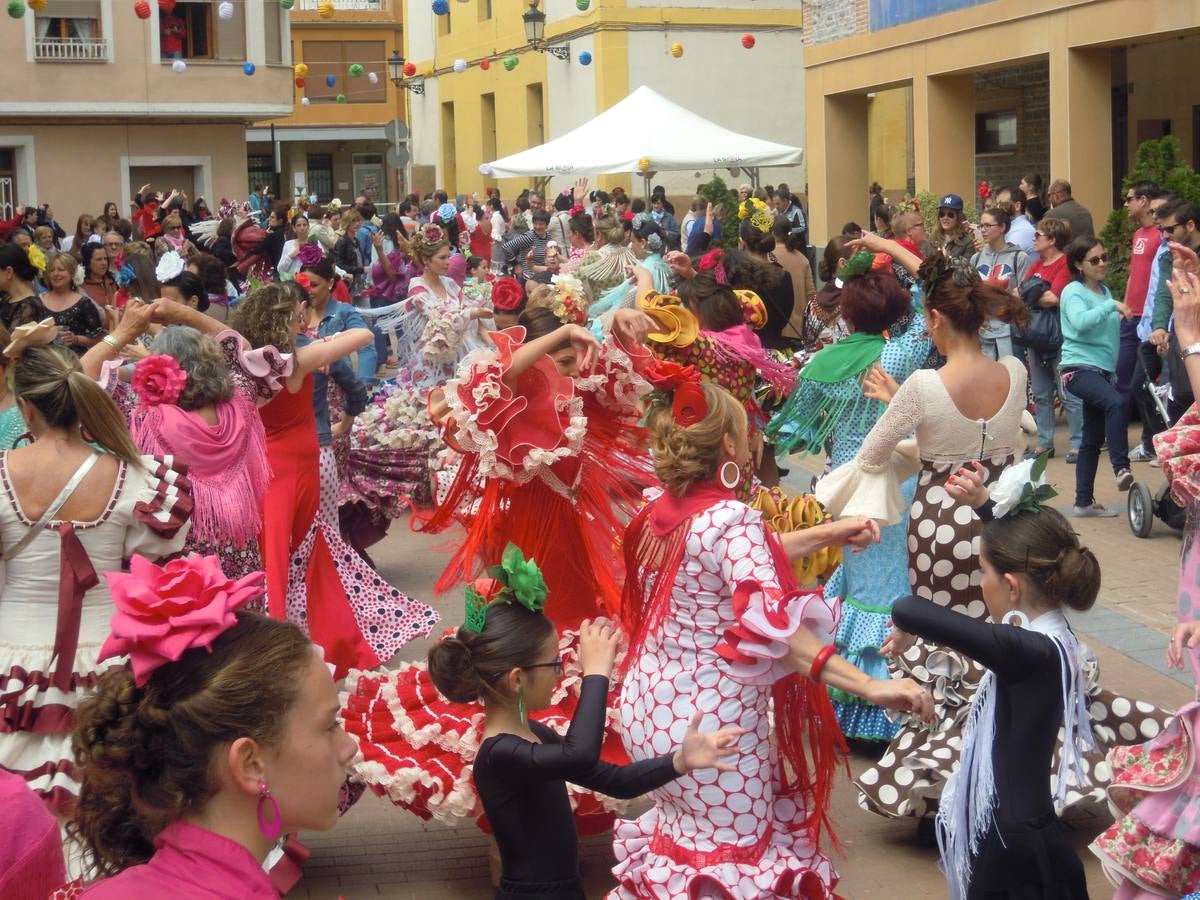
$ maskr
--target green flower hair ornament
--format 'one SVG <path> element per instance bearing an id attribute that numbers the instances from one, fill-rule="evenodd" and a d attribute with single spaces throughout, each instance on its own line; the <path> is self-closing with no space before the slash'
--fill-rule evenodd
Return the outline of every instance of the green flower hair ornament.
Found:
<path id="1" fill-rule="evenodd" d="M 488 571 L 489 578 L 480 579 L 467 586 L 465 593 L 465 618 L 463 629 L 480 634 L 486 625 L 487 610 L 493 603 L 516 603 L 535 613 L 541 613 L 544 609 L 548 591 L 540 569 L 532 558 L 526 559 L 518 547 L 510 542 L 505 549 L 499 565 L 491 567 Z"/>

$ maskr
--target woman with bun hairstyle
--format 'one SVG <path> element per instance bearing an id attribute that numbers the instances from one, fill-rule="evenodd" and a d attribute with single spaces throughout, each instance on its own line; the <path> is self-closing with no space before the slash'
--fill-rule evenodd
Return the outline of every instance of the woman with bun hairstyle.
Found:
<path id="1" fill-rule="evenodd" d="M 630 799 L 649 793 L 697 769 L 732 772 L 739 726 L 702 734 L 697 731 L 698 711 L 678 742 L 645 761 L 618 766 L 601 759 L 609 685 L 621 632 L 604 618 L 582 623 L 577 663 L 560 656 L 558 633 L 543 611 L 548 592 L 533 560 L 523 560 L 519 549 L 509 547 L 494 579 L 482 579 L 467 587 L 466 622 L 438 642 L 429 652 L 429 672 L 441 693 L 461 703 L 482 702 L 486 714 L 473 772 L 481 804 L 499 848 L 503 868 L 496 900 L 536 897 L 575 900 L 585 898 L 578 867 L 578 842 L 568 795 L 568 783 L 619 799 Z M 564 734 L 530 717 L 551 706 L 565 668 L 579 685 L 579 698 Z"/>
<path id="2" fill-rule="evenodd" d="M 891 708 L 931 715 L 932 702 L 913 680 L 872 679 L 833 653 L 834 612 L 819 593 L 799 590 L 791 577 L 791 561 L 823 545 L 853 542 L 862 547 L 878 536 L 868 523 L 845 521 L 775 537 L 766 528 L 761 514 L 735 498 L 733 491 L 750 457 L 747 411 L 729 392 L 683 368 L 665 366 L 647 421 L 654 467 L 663 487 L 628 526 L 623 543 L 626 577 L 620 620 L 630 639 L 618 709 L 622 738 L 632 760 L 647 761 L 676 745 L 691 728 L 743 727 L 736 775 L 702 772 L 686 775 L 654 792 L 655 807 L 637 819 L 618 822 L 614 835 L 616 889 L 612 898 L 713 897 L 761 898 L 786 896 L 831 899 L 838 875 L 819 847 L 839 757 L 845 750 L 824 685 L 832 685 Z"/>
<path id="3" fill-rule="evenodd" d="M 189 556 L 159 567 L 135 556 L 129 575 L 109 576 L 117 611 L 100 658 L 131 658 L 108 669 L 79 713 L 73 742 L 82 780 L 80 799 L 67 828 L 82 847 L 87 871 L 100 877 L 76 895 L 92 900 L 135 897 L 203 896 L 225 900 L 272 900 L 280 895 L 263 863 L 284 834 L 330 830 L 337 820 L 342 788 L 355 748 L 337 721 L 338 703 L 332 675 L 300 627 L 245 611 L 262 593 L 262 573 L 228 580 L 213 557 Z"/>
<path id="4" fill-rule="evenodd" d="M 45 257 L 40 250 L 26 249 L 15 243 L 0 243 L 0 292 L 5 296 L 0 306 L 0 324 L 11 331 L 18 326 L 33 322 L 40 322 L 50 314 L 39 298 L 35 285 L 41 271 L 45 266 Z"/>
<path id="5" fill-rule="evenodd" d="M 984 468 L 978 464 L 951 477 L 947 487 L 948 496 L 974 505 L 984 522 L 980 539 L 981 586 L 990 621 L 963 616 L 922 597 L 907 596 L 893 606 L 895 628 L 884 651 L 899 654 L 919 636 L 971 657 L 986 669 L 966 719 L 959 767 L 945 785 L 936 818 L 937 839 L 951 899 L 1045 897 L 1084 900 L 1088 895 L 1083 866 L 1057 818 L 1056 806 L 1065 805 L 1068 789 L 1087 785 L 1090 753 L 1094 761 L 1098 745 L 1092 729 L 1086 671 L 1094 662 L 1089 650 L 1077 640 L 1064 614 L 1069 609 L 1081 612 L 1092 608 L 1100 588 L 1100 565 L 1094 554 L 1081 544 L 1062 514 L 1044 505 L 1056 492 L 1044 482 L 1045 457 L 1025 461 L 1003 471 L 990 492 L 984 486 Z"/>
<path id="6" fill-rule="evenodd" d="M 665 232 L 648 213 L 641 213 L 634 216 L 630 224 L 629 249 L 637 260 L 637 264 L 649 272 L 656 291 L 663 294 L 671 293 L 671 267 L 663 260 L 667 250 Z M 589 315 L 598 318 L 615 309 L 636 307 L 638 290 L 625 280 L 598 296 L 589 308 Z"/>
<path id="7" fill-rule="evenodd" d="M 28 428 L 26 444 L 0 453 L 0 544 L 3 548 L 5 576 L 0 598 L 0 737 L 0 767 L 19 774 L 57 813 L 67 813 L 78 793 L 77 772 L 69 743 L 75 709 L 108 666 L 96 661 L 114 607 L 102 574 L 119 570 L 135 552 L 154 558 L 178 554 L 187 539 L 192 511 L 191 483 L 166 460 L 138 454 L 119 408 L 82 369 L 74 352 L 52 343 L 57 329 L 45 323 L 18 329 L 6 349 L 13 395 Z"/>

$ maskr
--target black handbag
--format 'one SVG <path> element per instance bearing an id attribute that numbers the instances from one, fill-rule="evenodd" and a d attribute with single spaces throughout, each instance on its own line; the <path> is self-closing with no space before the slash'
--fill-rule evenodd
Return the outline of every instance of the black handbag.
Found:
<path id="1" fill-rule="evenodd" d="M 1031 318 L 1029 324 L 1025 326 L 1013 325 L 1011 329 L 1014 343 L 1041 355 L 1055 354 L 1061 350 L 1063 339 L 1059 310 L 1055 308 L 1042 308 L 1038 304 L 1042 296 L 1051 286 L 1042 276 L 1033 276 L 1023 281 L 1019 288 L 1019 294 L 1029 311 Z"/>

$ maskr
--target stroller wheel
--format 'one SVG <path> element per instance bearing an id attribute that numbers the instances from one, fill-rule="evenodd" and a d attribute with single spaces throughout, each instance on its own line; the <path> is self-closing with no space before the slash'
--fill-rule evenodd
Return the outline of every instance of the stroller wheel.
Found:
<path id="1" fill-rule="evenodd" d="M 1129 490 L 1127 502 L 1127 512 L 1129 524 L 1132 532 L 1137 538 L 1147 538 L 1151 532 L 1153 520 L 1153 498 L 1149 489 L 1146 485 L 1140 482 L 1135 482 Z"/>

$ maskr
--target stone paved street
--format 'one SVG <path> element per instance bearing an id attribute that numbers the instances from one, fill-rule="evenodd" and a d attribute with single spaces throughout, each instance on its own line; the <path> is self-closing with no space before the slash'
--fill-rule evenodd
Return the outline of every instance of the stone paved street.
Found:
<path id="1" fill-rule="evenodd" d="M 303 836 L 312 853 L 303 880 L 291 896 L 326 900 L 368 898 L 429 900 L 490 897 L 487 838 L 474 826 L 452 829 L 419 819 L 368 793 L 331 833 Z M 1176 568 L 1180 537 L 1157 520 L 1150 539 L 1136 540 L 1124 517 L 1078 521 L 1078 532 L 1103 563 L 1103 587 L 1097 609 L 1074 619 L 1077 629 L 1098 654 L 1106 687 L 1173 708 L 1191 699 L 1191 678 L 1164 674 L 1163 651 L 1174 614 Z M 842 780 L 835 794 L 833 816 L 845 853 L 835 859 L 843 877 L 837 892 L 848 898 L 887 898 L 902 900 L 945 897 L 944 881 L 936 866 L 936 848 L 918 843 L 914 822 L 890 822 L 859 810 L 848 780 Z M 445 539 L 410 533 L 402 520 L 373 554 L 385 577 L 401 588 L 425 600 L 445 556 L 437 551 Z M 1109 821 L 1106 809 L 1099 807 L 1072 816 L 1068 822 L 1088 871 L 1089 888 L 1094 899 L 1111 896 L 1111 890 L 1086 845 Z M 585 841 L 584 868 L 589 896 L 600 897 L 611 887 L 609 837 L 604 834 Z M 1075 470 L 1059 458 L 1050 463 L 1049 476 L 1060 492 L 1059 505 L 1070 505 Z M 1124 495 L 1117 494 L 1105 461 L 1097 480 L 1097 499 L 1124 508 Z M 451 594 L 436 601 L 447 623 L 461 621 L 461 595 Z M 1160 470 L 1136 463 L 1133 474 L 1154 489 L 1163 481 Z M 418 641 L 401 651 L 406 660 L 422 657 L 428 644 Z M 850 766 L 856 773 L 871 763 L 866 756 L 854 756 Z M 802 487 L 801 470 L 794 465 L 791 481 Z"/>

